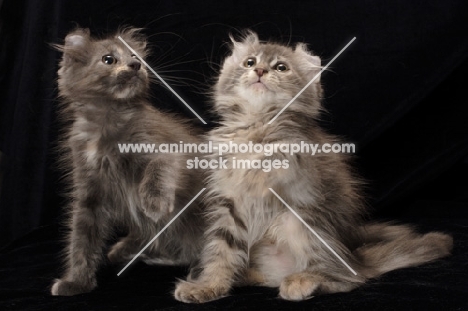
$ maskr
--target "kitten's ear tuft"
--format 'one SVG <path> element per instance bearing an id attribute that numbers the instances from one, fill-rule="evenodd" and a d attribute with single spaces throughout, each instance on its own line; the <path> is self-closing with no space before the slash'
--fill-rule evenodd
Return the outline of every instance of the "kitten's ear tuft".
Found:
<path id="1" fill-rule="evenodd" d="M 89 29 L 83 29 L 79 28 L 68 34 L 65 39 L 65 47 L 74 48 L 85 48 L 88 43 L 89 43 L 90 33 Z"/>
<path id="2" fill-rule="evenodd" d="M 258 35 L 254 32 L 250 30 L 247 30 L 241 38 L 241 41 L 237 41 L 231 33 L 229 36 L 232 43 L 232 50 L 236 50 L 235 49 L 247 47 L 259 44 L 259 40 Z"/>
<path id="3" fill-rule="evenodd" d="M 145 57 L 146 53 L 147 45 L 147 40 L 146 36 L 142 32 L 143 28 L 126 27 L 120 29 L 115 37 L 118 38 L 118 35 L 137 52 L 141 57 Z"/>
<path id="4" fill-rule="evenodd" d="M 307 79 L 311 79 L 315 77 L 317 73 L 319 73 L 322 67 L 321 64 L 321 60 L 319 56 L 314 55 L 308 50 L 307 45 L 303 43 L 300 43 L 296 45 L 294 52 L 298 57 L 298 58 L 302 64 L 302 68 L 306 71 Z M 316 83 L 320 82 L 320 76 L 315 79 Z"/>
<path id="5" fill-rule="evenodd" d="M 232 55 L 225 60 L 234 64 L 239 64 L 242 62 L 249 52 L 249 50 L 254 49 L 256 45 L 259 45 L 260 43 L 258 36 L 256 33 L 248 29 L 242 37 L 240 42 L 236 40 L 231 33 L 229 36 L 232 43 Z"/>
<path id="6" fill-rule="evenodd" d="M 243 44 L 251 45 L 255 45 L 259 44 L 259 40 L 258 35 L 254 32 L 250 30 L 247 30 L 245 33 L 244 37 L 242 41 Z"/>

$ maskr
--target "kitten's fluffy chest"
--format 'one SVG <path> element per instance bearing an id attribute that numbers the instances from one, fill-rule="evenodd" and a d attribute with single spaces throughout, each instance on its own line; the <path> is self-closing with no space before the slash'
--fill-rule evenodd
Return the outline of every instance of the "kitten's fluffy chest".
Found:
<path id="1" fill-rule="evenodd" d="M 250 117 L 246 116 L 247 120 L 239 121 L 235 120 L 226 122 L 225 127 L 214 132 L 211 138 L 213 141 L 225 143 L 231 141 L 238 144 L 251 142 L 255 144 L 256 143 L 263 143 L 268 137 L 268 123 L 260 121 L 252 122 L 248 122 Z M 256 120 L 253 117 L 252 120 Z"/>
<path id="2" fill-rule="evenodd" d="M 98 165 L 104 157 L 108 158 L 113 154 L 118 152 L 117 138 L 122 139 L 122 134 L 126 124 L 133 114 L 128 113 L 121 113 L 98 109 L 92 106 L 88 106 L 79 110 L 75 114 L 75 119 L 72 126 L 69 141 L 75 156 L 81 156 L 87 165 L 94 166 Z"/>

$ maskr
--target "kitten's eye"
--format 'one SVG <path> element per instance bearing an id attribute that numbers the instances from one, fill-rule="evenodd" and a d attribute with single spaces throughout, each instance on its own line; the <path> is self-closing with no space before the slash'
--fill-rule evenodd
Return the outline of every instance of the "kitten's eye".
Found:
<path id="1" fill-rule="evenodd" d="M 249 58 L 244 62 L 244 66 L 248 68 L 249 68 L 253 67 L 256 63 L 256 60 L 253 58 Z"/>
<path id="2" fill-rule="evenodd" d="M 283 63 L 278 63 L 275 67 L 276 70 L 280 72 L 287 71 L 289 68 Z"/>
<path id="3" fill-rule="evenodd" d="M 134 54 L 132 54 L 131 56 L 132 58 L 136 58 L 138 57 Z"/>
<path id="4" fill-rule="evenodd" d="M 117 60 L 111 55 L 106 55 L 102 57 L 102 62 L 108 65 L 111 65 L 117 62 Z"/>

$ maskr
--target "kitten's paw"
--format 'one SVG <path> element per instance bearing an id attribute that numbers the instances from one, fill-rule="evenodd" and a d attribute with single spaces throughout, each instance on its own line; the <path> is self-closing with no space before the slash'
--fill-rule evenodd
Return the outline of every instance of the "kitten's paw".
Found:
<path id="1" fill-rule="evenodd" d="M 94 284 L 86 284 L 86 285 L 75 282 L 68 281 L 62 280 L 58 279 L 60 280 L 56 280 L 51 289 L 51 294 L 55 296 L 71 296 L 83 293 L 89 292 L 95 288 L 97 286 Z"/>
<path id="2" fill-rule="evenodd" d="M 143 196 L 143 209 L 146 215 L 151 218 L 155 220 L 159 220 L 163 216 L 171 213 L 174 211 L 175 201 L 175 195 L 153 196 L 146 195 L 148 196 Z"/>
<path id="3" fill-rule="evenodd" d="M 180 281 L 176 286 L 174 294 L 175 299 L 182 302 L 189 303 L 203 303 L 221 298 L 227 295 L 229 289 L 221 286 L 211 286 L 206 284 L 200 283 L 193 283 L 184 281 Z"/>
<path id="4" fill-rule="evenodd" d="M 310 298 L 314 292 L 318 289 L 320 283 L 313 279 L 310 275 L 306 275 L 300 273 L 294 274 L 287 277 L 282 281 L 279 290 L 279 296 L 285 300 L 298 301 L 304 300 Z"/>

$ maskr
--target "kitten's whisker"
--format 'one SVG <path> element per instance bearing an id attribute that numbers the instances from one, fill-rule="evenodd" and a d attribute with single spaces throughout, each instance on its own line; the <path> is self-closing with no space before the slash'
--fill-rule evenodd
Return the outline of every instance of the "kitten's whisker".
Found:
<path id="1" fill-rule="evenodd" d="M 162 74 L 159 70 L 158 72 L 160 72 L 161 77 L 162 77 L 166 80 L 177 81 L 181 81 L 181 80 L 185 81 L 189 81 L 194 83 L 195 84 L 204 84 L 199 81 L 200 80 L 193 79 L 188 77 L 180 76 L 167 75 L 165 71 L 162 72 Z M 158 79 L 155 77 L 152 77 L 148 78 L 152 81 L 154 81 Z M 170 73 L 172 71 L 166 71 Z"/>
<path id="2" fill-rule="evenodd" d="M 157 18 L 153 20 L 152 20 L 145 25 L 145 28 L 149 28 L 152 24 L 164 18 L 169 17 L 175 15 L 180 15 L 183 13 L 171 13 L 164 15 Z M 149 38 L 153 36 L 160 34 L 158 33 L 157 33 L 147 37 Z"/>
<path id="3" fill-rule="evenodd" d="M 194 89 L 199 91 L 200 89 L 201 91 L 202 87 L 201 85 L 198 87 L 193 84 L 191 84 L 187 82 L 174 79 L 169 79 L 165 78 L 165 80 L 171 82 L 172 85 L 174 86 L 181 87 L 185 87 Z"/>
<path id="4" fill-rule="evenodd" d="M 187 61 L 176 62 L 183 57 L 181 57 L 177 58 L 177 59 L 169 61 L 165 63 L 161 63 L 160 61 L 156 62 L 158 63 L 158 65 L 153 67 L 159 72 L 163 72 L 160 70 L 173 67 L 180 65 L 188 64 L 193 63 L 199 61 L 203 60 L 202 59 L 198 59 Z M 190 70 L 178 69 L 178 71 L 183 71 L 190 72 L 202 75 L 202 74 L 196 71 Z"/>
<path id="5" fill-rule="evenodd" d="M 165 82 L 163 78 L 159 76 L 159 74 L 150 67 L 143 58 L 140 57 L 136 51 L 132 48 L 128 44 L 121 36 L 118 36 L 118 39 L 124 43 L 124 44 L 132 53 L 136 55 L 139 60 L 156 76 L 160 79 L 163 84 L 176 96 L 182 103 L 186 105 L 186 106 L 192 113 L 198 117 L 203 124 L 207 124 L 206 121 L 199 116 L 191 106 L 187 104 L 185 100 L 176 92 L 173 89 L 170 85 Z"/>
<path id="6" fill-rule="evenodd" d="M 158 57 L 158 62 L 160 62 L 160 60 L 164 59 L 164 58 L 160 56 L 165 56 L 173 49 L 176 44 L 173 45 L 172 44 L 170 49 L 169 49 L 164 53 L 160 55 L 158 55 L 159 59 Z M 176 60 L 182 59 L 187 56 L 193 51 L 191 50 L 190 50 L 183 55 L 177 57 L 179 58 L 176 58 Z"/>
<path id="7" fill-rule="evenodd" d="M 161 51 L 160 55 L 159 53 L 155 59 L 158 64 L 166 65 L 165 64 L 167 63 L 163 63 L 162 60 L 164 60 L 174 48 L 174 47 L 180 40 L 173 45 L 170 45 L 170 48 L 166 50 L 164 50 L 161 48 L 158 49 Z M 176 61 L 177 61 L 184 58 L 185 57 L 190 54 L 190 51 L 185 54 L 177 57 L 175 60 Z M 172 63 L 174 62 L 174 60 L 173 58 L 170 62 Z M 169 63 L 169 61 L 167 62 L 168 63 Z"/>
<path id="8" fill-rule="evenodd" d="M 159 32 L 150 36 L 147 37 L 150 38 L 151 38 L 157 35 L 162 35 L 167 34 L 172 35 L 178 38 L 180 40 L 175 42 L 177 43 L 181 41 L 186 41 L 183 37 L 178 34 L 174 32 Z M 157 42 L 159 41 L 154 41 Z M 159 42 L 161 42 L 160 40 Z"/>
<path id="9" fill-rule="evenodd" d="M 198 72 L 190 70 L 185 70 L 181 69 L 179 70 L 176 69 L 172 70 L 159 70 L 157 71 L 163 74 L 170 73 L 189 73 L 198 75 L 204 77 L 204 75 Z M 185 77 L 180 77 L 181 78 L 187 78 Z M 178 78 L 178 77 L 174 77 L 174 78 Z"/>

